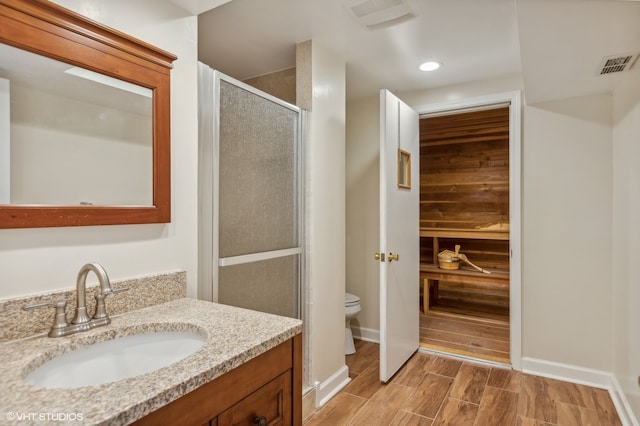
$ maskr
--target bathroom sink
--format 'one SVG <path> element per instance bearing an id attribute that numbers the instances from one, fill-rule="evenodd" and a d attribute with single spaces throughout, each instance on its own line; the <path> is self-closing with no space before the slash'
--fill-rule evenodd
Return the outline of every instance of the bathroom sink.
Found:
<path id="1" fill-rule="evenodd" d="M 183 359 L 199 350 L 207 338 L 193 332 L 175 332 L 159 331 L 121 337 L 111 340 L 101 342 L 69 352 L 48 361 L 27 375 L 25 382 L 38 387 L 49 388 L 75 388 L 109 383 L 145 374 L 170 365 Z"/>

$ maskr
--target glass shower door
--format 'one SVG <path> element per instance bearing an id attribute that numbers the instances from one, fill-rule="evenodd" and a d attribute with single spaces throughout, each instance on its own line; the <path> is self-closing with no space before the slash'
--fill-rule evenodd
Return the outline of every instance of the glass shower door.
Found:
<path id="1" fill-rule="evenodd" d="M 214 71 L 214 115 L 217 119 L 214 125 L 213 210 L 213 260 L 218 270 L 212 275 L 217 282 L 218 302 L 297 318 L 301 317 L 302 240 L 301 112 L 298 108 Z"/>

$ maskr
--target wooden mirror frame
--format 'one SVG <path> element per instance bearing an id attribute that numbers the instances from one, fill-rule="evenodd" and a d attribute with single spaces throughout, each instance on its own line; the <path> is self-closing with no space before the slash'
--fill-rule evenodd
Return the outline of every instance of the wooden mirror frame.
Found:
<path id="1" fill-rule="evenodd" d="M 152 223 L 166 223 L 171 221 L 170 168 L 170 71 L 176 56 L 45 0 L 0 0 L 0 42 L 15 47 L 151 89 L 153 94 L 153 206 L 82 206 L 0 205 L 0 228 L 25 228 Z"/>

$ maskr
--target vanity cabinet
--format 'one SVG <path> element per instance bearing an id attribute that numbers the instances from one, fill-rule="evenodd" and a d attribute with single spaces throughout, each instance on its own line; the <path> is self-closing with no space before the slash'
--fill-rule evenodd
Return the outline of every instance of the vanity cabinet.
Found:
<path id="1" fill-rule="evenodd" d="M 287 372 L 263 386 L 218 416 L 216 425 L 253 425 L 260 424 L 261 420 L 266 425 L 277 425 L 284 426 L 292 424 L 291 405 L 291 374 L 288 370 Z"/>
<path id="2" fill-rule="evenodd" d="M 236 425 L 254 425 L 285 426 L 302 424 L 302 342 L 301 333 L 176 400 L 136 421 L 133 425 L 211 425 L 215 426 Z"/>

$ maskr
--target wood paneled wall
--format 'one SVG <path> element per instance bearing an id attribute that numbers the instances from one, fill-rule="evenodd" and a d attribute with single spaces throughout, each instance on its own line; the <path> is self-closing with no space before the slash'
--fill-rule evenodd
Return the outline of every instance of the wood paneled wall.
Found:
<path id="1" fill-rule="evenodd" d="M 420 119 L 420 181 L 421 199 L 420 218 L 421 228 L 474 229 L 500 224 L 508 224 L 509 216 L 509 107 Z"/>
<path id="2" fill-rule="evenodd" d="M 439 250 L 449 249 L 453 251 L 456 244 L 461 244 L 461 251 L 474 263 L 485 268 L 509 270 L 509 106 L 500 108 L 420 119 L 420 227 L 423 235 L 428 235 L 437 230 Z M 434 257 L 432 236 L 421 236 L 421 263 L 433 263 Z M 474 234 L 472 238 L 464 238 L 462 234 Z"/>

